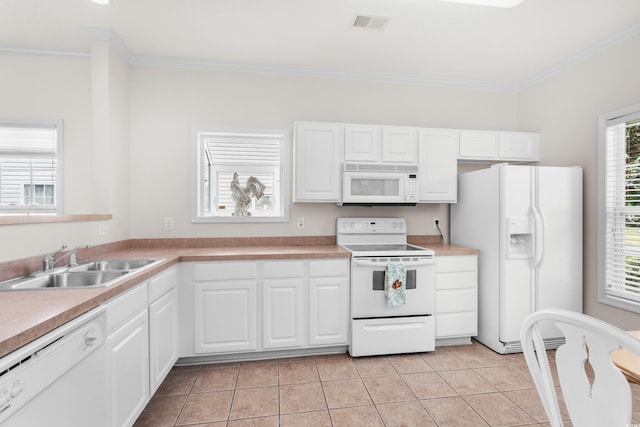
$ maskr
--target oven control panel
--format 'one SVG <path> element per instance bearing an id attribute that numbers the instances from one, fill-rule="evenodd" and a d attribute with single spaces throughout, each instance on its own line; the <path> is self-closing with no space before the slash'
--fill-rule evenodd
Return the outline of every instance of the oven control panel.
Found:
<path id="1" fill-rule="evenodd" d="M 337 223 L 337 230 L 338 234 L 406 234 L 406 220 L 403 218 L 338 218 Z"/>

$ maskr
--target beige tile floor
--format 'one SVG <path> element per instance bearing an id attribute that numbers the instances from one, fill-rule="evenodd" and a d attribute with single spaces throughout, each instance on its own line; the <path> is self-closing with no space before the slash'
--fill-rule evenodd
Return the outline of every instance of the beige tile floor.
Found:
<path id="1" fill-rule="evenodd" d="M 196 426 L 204 427 L 275 426 L 440 426 L 549 426 L 522 354 L 499 355 L 475 341 L 472 345 L 439 347 L 434 352 L 404 355 L 352 358 L 346 354 L 235 363 L 174 367 L 133 427 Z M 634 422 L 640 422 L 640 387 L 634 385 L 634 418 Z"/>

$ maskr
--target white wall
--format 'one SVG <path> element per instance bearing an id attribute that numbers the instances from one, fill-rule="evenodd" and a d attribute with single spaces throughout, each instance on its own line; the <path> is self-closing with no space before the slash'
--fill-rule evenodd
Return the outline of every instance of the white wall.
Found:
<path id="1" fill-rule="evenodd" d="M 194 125 L 224 128 L 292 128 L 294 121 L 317 121 L 512 130 L 516 129 L 516 95 L 512 93 L 440 88 L 360 81 L 179 69 L 135 66 L 132 71 L 131 82 L 131 231 L 132 237 L 192 237 L 314 235 L 335 235 L 335 218 L 342 216 L 405 216 L 408 221 L 410 234 L 436 234 L 432 227 L 432 217 L 439 217 L 444 230 L 448 230 L 448 205 L 424 205 L 416 207 L 390 208 L 339 207 L 329 204 L 291 204 L 290 223 L 242 224 L 194 224 L 190 223 L 191 159 L 191 132 Z M 163 232 L 163 217 L 174 217 L 175 231 Z M 295 217 L 305 217 L 305 230 L 297 230 Z"/>
<path id="2" fill-rule="evenodd" d="M 106 236 L 98 235 L 98 228 L 104 222 L 75 222 L 29 225 L 0 225 L 0 262 L 23 258 L 48 252 L 66 243 L 71 247 L 87 243 L 98 244 L 129 238 L 129 195 L 128 190 L 129 172 L 129 93 L 128 80 L 129 66 L 104 42 L 94 50 L 93 56 L 70 56 L 7 54 L 0 54 L 0 118 L 29 120 L 46 119 L 62 119 L 64 124 L 64 214 L 113 214 L 113 220 L 106 222 L 110 233 Z"/>
<path id="3" fill-rule="evenodd" d="M 32 120 L 45 119 L 62 119 L 64 123 L 64 210 L 68 213 L 80 214 L 93 213 L 92 200 L 92 188 L 87 179 L 91 177 L 91 145 L 91 57 L 69 57 L 2 54 L 0 58 L 0 118 Z M 23 258 L 52 250 L 64 243 L 73 245 L 88 241 L 96 242 L 97 227 L 95 223 L 61 223 L 33 225 L 0 225 L 0 261 Z"/>
<path id="4" fill-rule="evenodd" d="M 636 36 L 607 50 L 597 54 L 562 71 L 527 90 L 520 92 L 518 103 L 518 119 L 520 127 L 536 129 L 541 132 L 541 165 L 581 165 L 584 169 L 584 309 L 586 313 L 628 329 L 638 329 L 640 315 L 599 303 L 596 296 L 597 228 L 597 173 L 598 115 L 640 102 L 640 36 Z"/>

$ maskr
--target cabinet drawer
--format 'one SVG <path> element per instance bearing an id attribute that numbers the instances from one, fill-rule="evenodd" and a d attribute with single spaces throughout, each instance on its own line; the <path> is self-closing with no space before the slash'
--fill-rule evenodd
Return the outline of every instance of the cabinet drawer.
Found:
<path id="1" fill-rule="evenodd" d="M 107 319 L 107 333 L 109 333 L 129 319 L 132 318 L 141 311 L 147 308 L 148 303 L 147 296 L 147 285 L 144 283 L 129 291 L 123 295 L 108 303 L 106 311 Z"/>
<path id="2" fill-rule="evenodd" d="M 310 261 L 309 264 L 309 276 L 312 277 L 343 276 L 348 275 L 349 271 L 349 260 L 345 258 L 346 259 Z"/>
<path id="3" fill-rule="evenodd" d="M 242 279 L 257 278 L 257 263 L 253 262 L 215 262 L 213 263 L 203 263 L 195 264 L 194 277 L 196 281 L 222 280 L 229 279 Z"/>
<path id="4" fill-rule="evenodd" d="M 148 283 L 148 289 L 149 303 L 152 303 L 172 289 L 176 286 L 177 282 L 177 271 L 175 267 L 171 269 L 152 278 Z"/>
<path id="5" fill-rule="evenodd" d="M 436 277 L 436 290 L 446 290 L 470 288 L 477 288 L 477 273 L 475 272 L 461 272 L 439 273 Z"/>
<path id="6" fill-rule="evenodd" d="M 266 278 L 283 278 L 302 277 L 304 264 L 302 261 L 268 261 L 263 264 L 263 276 Z"/>
<path id="7" fill-rule="evenodd" d="M 407 318 L 389 318 L 353 320 L 350 353 L 353 356 L 388 354 L 390 347 L 397 353 L 424 351 L 434 351 L 434 316 L 419 316 Z"/>
<path id="8" fill-rule="evenodd" d="M 445 272 L 477 271 L 477 255 L 460 255 L 458 256 L 448 256 L 436 257 L 436 273 Z"/>
<path id="9" fill-rule="evenodd" d="M 477 316 L 476 312 L 466 312 L 464 313 L 453 313 L 437 314 L 435 321 L 436 338 L 450 337 L 465 336 L 465 337 L 477 335 Z"/>
<path id="10" fill-rule="evenodd" d="M 457 289 L 459 290 L 448 291 L 448 290 L 436 292 L 436 313 L 460 312 L 467 311 L 477 311 L 477 295 L 475 289 Z"/>

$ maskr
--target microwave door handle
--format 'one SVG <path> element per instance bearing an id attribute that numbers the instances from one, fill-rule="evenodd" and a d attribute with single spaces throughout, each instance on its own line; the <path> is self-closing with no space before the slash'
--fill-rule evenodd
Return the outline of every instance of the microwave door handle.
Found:
<path id="1" fill-rule="evenodd" d="M 355 258 L 351 258 L 354 265 L 368 267 L 386 267 L 389 262 L 384 262 L 365 260 Z M 417 261 L 402 261 L 407 268 L 424 266 L 431 265 L 435 262 L 432 258 L 427 258 L 429 259 L 425 259 Z"/>

